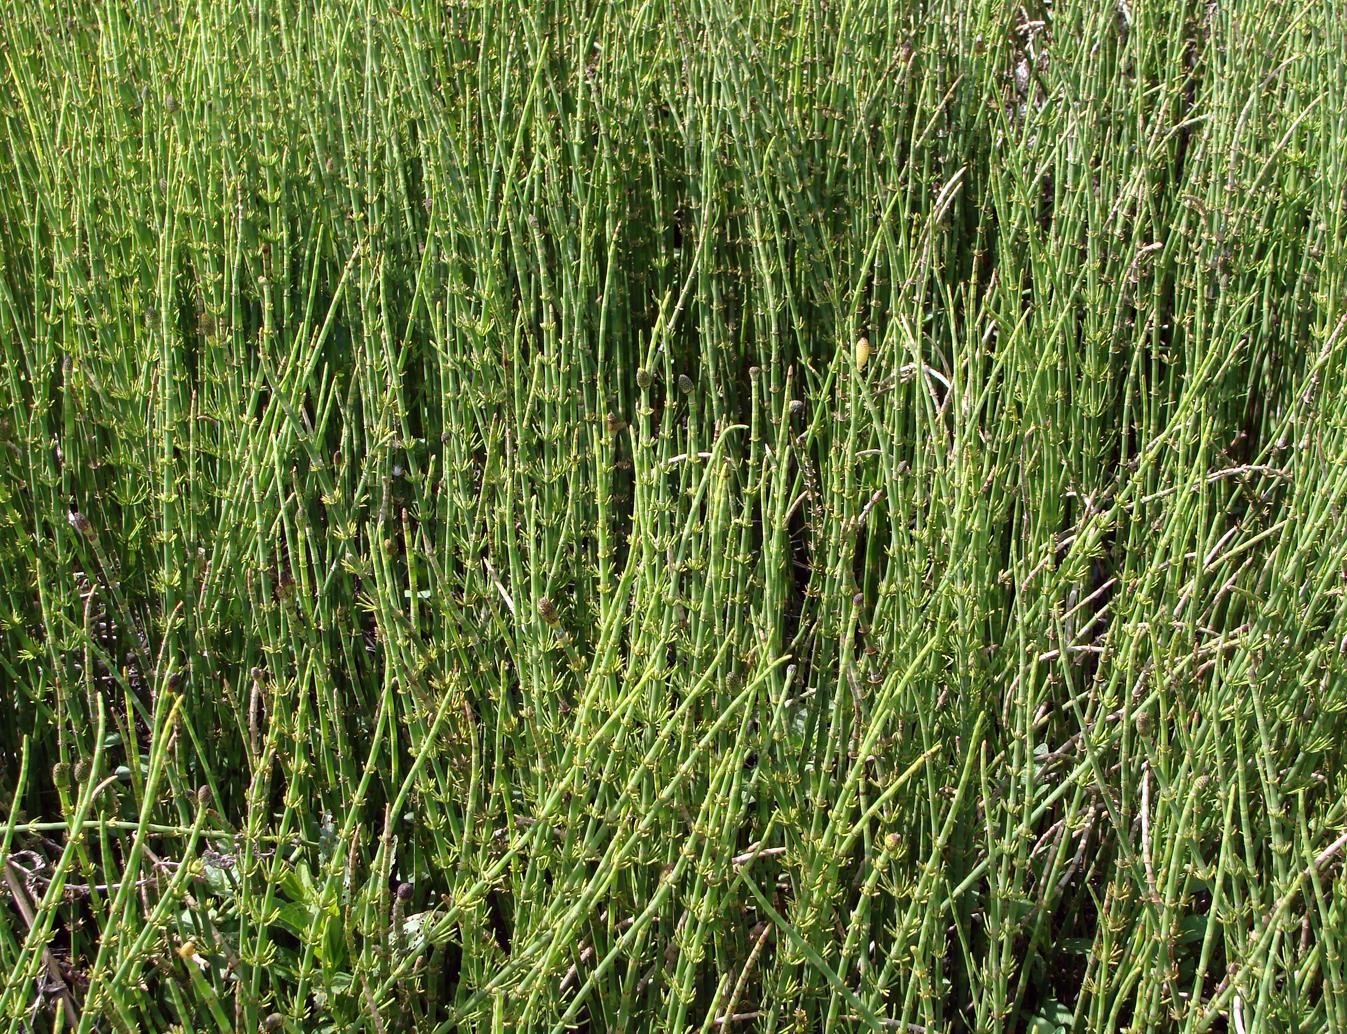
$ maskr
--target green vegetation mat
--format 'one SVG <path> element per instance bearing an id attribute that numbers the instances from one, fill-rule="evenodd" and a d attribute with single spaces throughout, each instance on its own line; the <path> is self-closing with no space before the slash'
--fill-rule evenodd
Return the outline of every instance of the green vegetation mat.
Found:
<path id="1" fill-rule="evenodd" d="M 0 30 L 0 1031 L 940 1032 L 1347 1031 L 1347 8 L 1338 0 L 738 0 L 349 0 L 13 0 Z"/>

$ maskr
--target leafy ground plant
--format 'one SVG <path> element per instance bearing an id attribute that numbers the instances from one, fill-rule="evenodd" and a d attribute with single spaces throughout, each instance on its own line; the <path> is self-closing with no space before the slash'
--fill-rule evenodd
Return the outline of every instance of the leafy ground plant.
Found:
<path id="1" fill-rule="evenodd" d="M 1347 592 L 1347 12 L 1338 1 L 648 0 L 641 2 L 18 0 L 0 20 L 0 1022 L 7 1031 L 1174 1032 L 1347 1031 Z"/>

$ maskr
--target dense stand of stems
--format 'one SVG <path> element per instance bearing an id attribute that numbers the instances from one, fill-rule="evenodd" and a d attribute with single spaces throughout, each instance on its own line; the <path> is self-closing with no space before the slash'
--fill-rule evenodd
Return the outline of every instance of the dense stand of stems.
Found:
<path id="1" fill-rule="evenodd" d="M 1347 455 L 1347 11 L 1340 2 L 1160 0 L 746 0 L 292 3 L 287 0 L 20 0 L 0 22 L 0 1030 L 855 1031 L 1346 1031 Z"/>

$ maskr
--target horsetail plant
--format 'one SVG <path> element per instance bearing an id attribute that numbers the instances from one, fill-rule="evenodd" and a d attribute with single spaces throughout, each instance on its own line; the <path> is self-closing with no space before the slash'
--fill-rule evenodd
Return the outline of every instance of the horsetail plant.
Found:
<path id="1" fill-rule="evenodd" d="M 0 458 L 0 1029 L 12 1031 L 819 1031 L 1347 1031 L 1347 540 L 1339 532 L 1347 496 L 1347 16 L 1338 1 L 827 2 L 463 3 L 21 0 L 0 23 Z"/>

